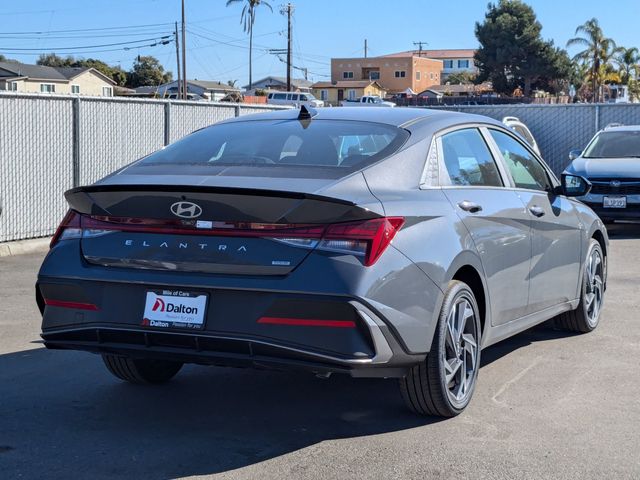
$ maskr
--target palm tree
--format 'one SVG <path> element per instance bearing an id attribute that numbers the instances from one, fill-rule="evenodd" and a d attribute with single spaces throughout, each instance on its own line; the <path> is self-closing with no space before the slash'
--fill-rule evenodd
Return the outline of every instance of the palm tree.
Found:
<path id="1" fill-rule="evenodd" d="M 609 65 L 614 57 L 620 50 L 616 45 L 613 39 L 605 37 L 603 31 L 596 18 L 593 18 L 582 25 L 578 26 L 575 32 L 576 37 L 571 39 L 567 43 L 567 47 L 578 46 L 582 46 L 586 48 L 573 56 L 574 61 L 585 63 L 589 66 L 589 76 L 592 84 L 593 102 L 599 100 L 599 88 L 603 81 L 607 70 L 605 66 Z"/>
<path id="2" fill-rule="evenodd" d="M 233 4 L 241 2 L 245 4 L 242 11 L 240 22 L 243 23 L 243 27 L 245 32 L 249 33 L 250 42 L 249 49 L 249 90 L 252 90 L 252 51 L 253 27 L 255 20 L 255 10 L 258 6 L 263 5 L 269 8 L 270 12 L 274 12 L 270 4 L 264 0 L 227 0 L 226 5 L 227 7 Z"/>
<path id="3" fill-rule="evenodd" d="M 633 47 L 631 48 L 621 48 L 620 52 L 616 58 L 616 62 L 620 69 L 620 76 L 623 84 L 628 84 L 630 80 L 634 79 L 637 77 L 640 70 L 640 49 Z"/>

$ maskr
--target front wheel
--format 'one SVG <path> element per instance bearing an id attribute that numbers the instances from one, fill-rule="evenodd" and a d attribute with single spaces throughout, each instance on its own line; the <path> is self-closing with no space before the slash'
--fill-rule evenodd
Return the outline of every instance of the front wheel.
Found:
<path id="1" fill-rule="evenodd" d="M 115 377 L 128 382 L 136 384 L 156 384 L 165 383 L 175 376 L 182 367 L 182 363 L 162 360 L 144 359 L 135 359 L 127 357 L 108 354 L 103 354 L 102 357 L 107 368 Z"/>
<path id="2" fill-rule="evenodd" d="M 413 367 L 408 375 L 400 380 L 401 393 L 408 407 L 416 413 L 423 415 L 450 417 L 456 416 L 464 410 L 470 401 L 474 391 L 480 362 L 480 339 L 481 335 L 479 311 L 475 297 L 469 286 L 462 282 L 454 280 L 450 282 L 446 291 L 436 330 L 429 353 L 425 361 Z"/>
<path id="3" fill-rule="evenodd" d="M 598 326 L 604 299 L 604 284 L 605 260 L 601 246 L 597 240 L 591 239 L 586 259 L 582 281 L 581 295 L 579 305 L 575 310 L 563 313 L 556 317 L 556 326 L 564 330 L 582 333 L 587 333 L 592 331 Z"/>

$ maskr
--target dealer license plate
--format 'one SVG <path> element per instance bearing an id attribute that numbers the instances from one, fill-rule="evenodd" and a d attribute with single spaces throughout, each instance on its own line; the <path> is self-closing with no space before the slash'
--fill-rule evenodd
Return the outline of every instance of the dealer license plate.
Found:
<path id="1" fill-rule="evenodd" d="M 205 314 L 207 305 L 207 294 L 165 289 L 160 291 L 148 291 L 146 295 L 146 300 L 142 325 L 147 326 L 161 328 L 203 329 L 204 325 Z"/>

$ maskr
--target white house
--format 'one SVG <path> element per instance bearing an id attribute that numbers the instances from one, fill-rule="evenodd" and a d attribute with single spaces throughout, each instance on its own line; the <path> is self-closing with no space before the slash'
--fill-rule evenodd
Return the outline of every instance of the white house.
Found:
<path id="1" fill-rule="evenodd" d="M 227 84 L 216 81 L 187 80 L 187 93 L 197 95 L 211 101 L 219 101 L 230 93 L 241 91 L 236 87 L 232 87 Z M 177 94 L 179 91 L 178 81 L 174 81 L 169 83 L 163 84 L 156 87 L 148 86 L 135 88 L 136 94 L 140 96 L 151 96 L 164 97 L 173 94 Z"/>

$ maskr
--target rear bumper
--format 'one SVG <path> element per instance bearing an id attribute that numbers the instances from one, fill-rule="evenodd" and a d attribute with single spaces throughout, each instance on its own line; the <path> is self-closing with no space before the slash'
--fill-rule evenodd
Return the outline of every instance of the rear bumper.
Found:
<path id="1" fill-rule="evenodd" d="M 134 358 L 152 358 L 207 365 L 285 370 L 303 370 L 319 374 L 328 373 L 342 373 L 357 377 L 404 377 L 410 366 L 425 359 L 423 355 L 406 355 L 385 329 L 369 317 L 370 331 L 373 339 L 375 352 L 371 357 L 363 358 L 335 355 L 312 350 L 260 338 L 214 334 L 206 332 L 188 333 L 117 327 L 102 325 L 46 330 L 42 335 L 46 347 L 50 349 L 69 349 L 101 354 L 105 353 L 122 355 Z"/>
<path id="2" fill-rule="evenodd" d="M 417 310 L 412 298 L 424 299 L 428 279 L 412 264 L 406 264 L 404 272 L 414 272 L 407 280 L 403 277 L 388 285 L 373 284 L 365 291 L 375 293 L 369 296 L 360 296 L 351 292 L 345 279 L 356 266 L 345 262 L 327 267 L 326 261 L 313 266 L 314 275 L 301 269 L 284 278 L 234 278 L 227 276 L 150 271 L 89 265 L 81 259 L 77 246 L 69 242 L 55 248 L 45 260 L 36 284 L 36 296 L 43 316 L 42 337 L 47 348 L 80 350 L 145 358 L 164 358 L 189 363 L 309 370 L 313 372 L 342 372 L 355 376 L 392 377 L 405 375 L 408 368 L 424 360 L 431 337 L 429 320 L 412 317 L 378 300 L 388 298 L 387 289 L 396 290 L 401 283 L 405 292 L 413 292 L 405 285 L 412 285 L 422 294 L 399 297 L 398 303 Z M 146 292 L 169 287 L 186 291 L 207 293 L 208 302 L 203 329 L 165 328 L 149 326 L 143 321 Z M 302 319 L 331 319 L 349 323 L 352 328 L 288 325 L 259 322 L 262 317 L 288 317 Z M 424 345 L 423 351 L 412 351 L 407 348 L 407 340 Z M 89 305 L 96 309 L 81 308 Z"/>

